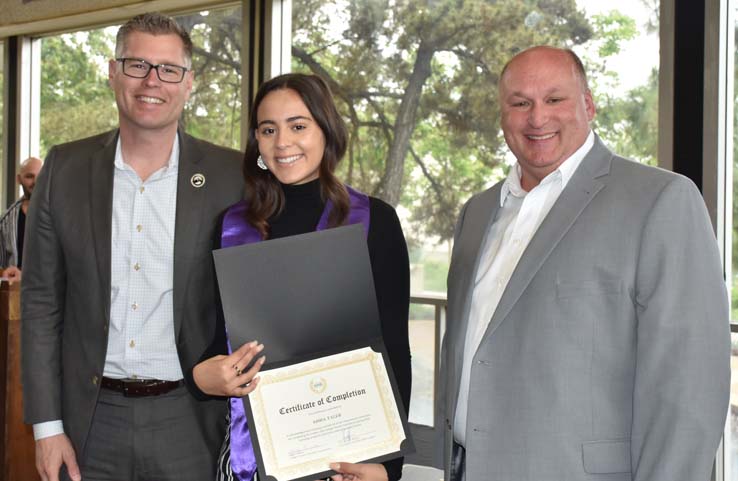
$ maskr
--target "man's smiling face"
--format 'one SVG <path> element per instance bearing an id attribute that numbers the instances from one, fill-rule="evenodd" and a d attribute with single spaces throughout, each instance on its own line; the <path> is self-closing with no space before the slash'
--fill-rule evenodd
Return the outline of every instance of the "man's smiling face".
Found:
<path id="1" fill-rule="evenodd" d="M 162 130 L 175 129 L 192 88 L 193 75 L 191 71 L 187 71 L 181 83 L 167 83 L 160 80 L 153 68 L 145 78 L 133 78 L 123 73 L 123 63 L 111 60 L 109 64 L 109 82 L 115 93 L 121 127 L 142 130 Z M 140 59 L 156 65 L 161 64 L 176 65 L 190 67 L 186 63 L 184 44 L 181 39 L 175 34 L 156 35 L 140 32 L 132 32 L 126 39 L 124 51 L 122 57 Z"/>
<path id="2" fill-rule="evenodd" d="M 578 73 L 572 57 L 563 50 L 541 47 L 522 52 L 510 62 L 500 82 L 501 126 L 507 143 L 522 168 L 522 184 L 524 189 L 529 190 L 556 169 L 584 143 L 590 130 L 589 124 L 596 112 L 591 94 Z"/>

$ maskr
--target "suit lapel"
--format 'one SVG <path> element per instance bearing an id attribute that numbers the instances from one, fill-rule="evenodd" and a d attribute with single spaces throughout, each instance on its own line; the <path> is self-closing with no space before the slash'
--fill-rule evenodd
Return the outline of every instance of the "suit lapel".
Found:
<path id="1" fill-rule="evenodd" d="M 458 240 L 464 243 L 456 247 L 460 264 L 454 267 L 457 272 L 458 282 L 458 287 L 453 290 L 454 299 L 449 299 L 449 303 L 457 307 L 463 311 L 450 313 L 450 318 L 459 320 L 458 324 L 449 329 L 451 336 L 449 340 L 454 353 L 454 370 L 457 375 L 452 378 L 460 381 L 460 375 L 472 297 L 478 265 L 482 256 L 482 251 L 486 243 L 486 238 L 495 219 L 500 206 L 500 193 L 503 182 L 499 183 L 482 194 L 482 198 L 477 202 L 470 203 L 464 215 L 463 227 L 464 233 Z"/>
<path id="2" fill-rule="evenodd" d="M 207 173 L 202 162 L 202 152 L 193 138 L 179 131 L 180 153 L 177 187 L 177 201 L 175 226 L 173 282 L 174 289 L 173 296 L 175 339 L 179 339 L 179 333 L 183 323 L 184 303 L 185 291 L 191 268 L 191 263 L 201 227 L 205 188 L 212 187 L 207 185 Z M 192 185 L 192 177 L 196 174 L 202 174 L 205 179 L 205 185 L 197 188 Z"/>
<path id="3" fill-rule="evenodd" d="M 609 173 L 612 154 L 596 136 L 594 146 L 584 159 L 531 240 L 523 254 L 503 294 L 482 340 L 483 343 L 495 330 L 506 317 L 512 308 L 518 301 L 532 279 L 588 204 L 605 185 L 599 178 Z"/>
<path id="4" fill-rule="evenodd" d="M 111 256 L 112 214 L 114 163 L 116 144 L 119 132 L 115 131 L 101 144 L 101 148 L 90 157 L 90 174 L 89 183 L 92 235 L 99 280 L 103 287 L 104 299 L 101 300 L 104 307 L 104 319 L 109 321 L 110 315 Z"/>

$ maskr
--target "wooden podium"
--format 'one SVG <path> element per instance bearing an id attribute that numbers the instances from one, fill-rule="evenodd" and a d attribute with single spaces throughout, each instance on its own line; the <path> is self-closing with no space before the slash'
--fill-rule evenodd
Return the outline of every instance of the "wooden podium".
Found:
<path id="1" fill-rule="evenodd" d="M 4 426 L 3 436 L 0 440 L 0 452 L 3 462 L 0 479 L 7 481 L 35 481 L 41 480 L 35 468 L 35 446 L 32 427 L 23 423 L 23 406 L 20 371 L 20 283 L 11 284 L 3 280 L 0 289 L 0 425 Z"/>

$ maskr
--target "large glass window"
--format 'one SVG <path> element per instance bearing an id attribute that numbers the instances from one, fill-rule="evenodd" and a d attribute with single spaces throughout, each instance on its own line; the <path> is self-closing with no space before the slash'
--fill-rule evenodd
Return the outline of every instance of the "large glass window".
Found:
<path id="1" fill-rule="evenodd" d="M 100 29 L 70 33 L 43 38 L 41 52 L 41 155 L 45 155 L 51 146 L 96 134 L 117 127 L 118 120 L 113 93 L 107 84 L 108 60 L 114 57 L 116 26 Z M 195 78 L 192 94 L 182 118 L 182 125 L 188 133 L 222 145 L 240 149 L 241 102 L 241 53 L 242 21 L 241 6 L 200 12 L 176 17 L 182 26 L 190 32 L 194 44 L 193 67 Z"/>
<path id="2" fill-rule="evenodd" d="M 652 165 L 658 165 L 658 97 L 659 75 L 659 16 L 660 0 L 620 0 L 615 7 L 612 2 L 603 0 L 591 1 L 577 0 L 578 4 L 583 8 L 588 22 L 592 29 L 592 36 L 579 48 L 575 46 L 574 50 L 582 55 L 590 76 L 590 86 L 594 94 L 597 111 L 594 128 L 597 133 L 612 150 L 625 157 Z"/>
<path id="3" fill-rule="evenodd" d="M 42 38 L 41 56 L 40 153 L 43 157 L 53 145 L 86 137 L 112 129 L 117 125 L 117 113 L 112 91 L 107 84 L 107 60 L 114 57 L 115 28 L 110 28 L 64 34 L 59 36 Z"/>
<path id="4" fill-rule="evenodd" d="M 180 24 L 190 31 L 194 46 L 193 65 L 195 76 L 195 84 L 183 117 L 184 128 L 190 134 L 217 144 L 241 149 L 241 87 L 243 67 L 241 59 L 242 39 L 242 10 L 240 6 L 208 11 L 176 17 Z"/>
<path id="5" fill-rule="evenodd" d="M 329 82 L 350 130 L 349 152 L 338 173 L 344 181 L 397 207 L 410 248 L 412 293 L 424 299 L 411 307 L 411 346 L 413 354 L 413 391 L 410 418 L 415 423 L 432 425 L 436 332 L 437 318 L 434 296 L 445 296 L 448 265 L 455 222 L 461 206 L 470 196 L 506 176 L 512 162 L 500 130 L 496 91 L 499 71 L 512 54 L 530 45 L 549 44 L 571 47 L 584 58 L 599 109 L 595 129 L 614 150 L 640 161 L 656 164 L 658 60 L 658 0 L 623 0 L 614 8 L 611 1 L 584 1 L 514 0 L 450 2 L 415 2 L 380 0 L 292 0 L 292 70 L 316 73 Z"/>
<path id="6" fill-rule="evenodd" d="M 732 230 L 729 235 L 732 243 L 731 250 L 732 255 L 731 269 L 726 269 L 731 275 L 730 279 L 731 293 L 731 321 L 734 333 L 735 326 L 738 322 L 738 230 L 738 186 L 736 182 L 738 178 L 738 137 L 738 118 L 735 114 L 738 103 L 738 94 L 734 89 L 729 91 L 729 98 L 733 97 L 733 113 L 732 136 L 733 141 L 732 194 L 733 201 L 732 222 Z M 738 481 L 738 374 L 738 335 L 732 333 L 731 338 L 732 349 L 731 354 L 731 390 L 730 403 L 728 415 L 729 433 L 725 438 L 726 450 L 726 479 Z M 734 23 L 730 28 L 730 34 L 734 35 L 734 40 L 738 40 L 738 23 Z M 735 67 L 738 63 L 734 61 L 733 84 L 738 80 L 738 71 Z M 738 18 L 738 5 L 733 5 L 734 11 L 731 19 Z M 734 60 L 738 60 L 738 50 L 734 48 L 732 53 Z"/>

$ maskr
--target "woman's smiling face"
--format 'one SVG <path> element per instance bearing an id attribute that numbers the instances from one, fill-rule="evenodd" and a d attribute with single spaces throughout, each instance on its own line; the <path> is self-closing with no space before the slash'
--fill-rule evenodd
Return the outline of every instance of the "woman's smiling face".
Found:
<path id="1" fill-rule="evenodd" d="M 292 185 L 303 184 L 318 178 L 320 165 L 325 149 L 325 137 L 322 131 L 298 93 L 294 90 L 285 88 L 273 91 L 264 97 L 257 110 L 257 118 L 256 137 L 261 155 L 268 168 L 281 183 Z"/>

